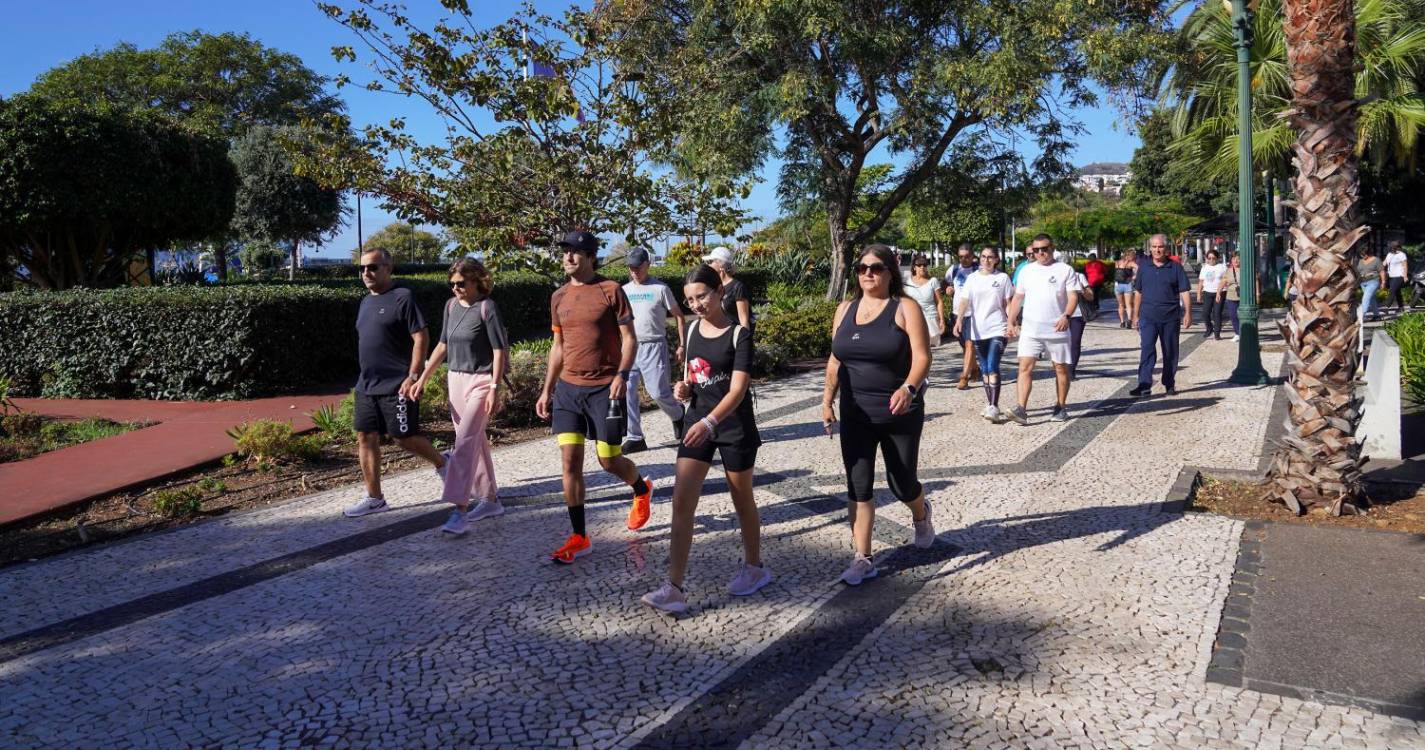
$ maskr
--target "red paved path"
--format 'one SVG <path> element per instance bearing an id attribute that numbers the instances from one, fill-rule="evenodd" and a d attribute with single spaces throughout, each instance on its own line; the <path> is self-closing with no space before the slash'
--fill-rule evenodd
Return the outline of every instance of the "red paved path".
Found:
<path id="1" fill-rule="evenodd" d="M 15 399 L 21 409 L 45 415 L 71 417 L 101 417 L 118 421 L 154 421 L 154 426 L 44 454 L 28 460 L 0 464 L 0 525 L 76 503 L 215 460 L 232 451 L 232 440 L 225 434 L 228 429 L 247 421 L 262 418 L 290 421 L 299 432 L 314 427 L 307 414 L 323 405 L 339 403 L 345 391 L 321 395 L 290 396 L 237 402 L 199 402 Z"/>

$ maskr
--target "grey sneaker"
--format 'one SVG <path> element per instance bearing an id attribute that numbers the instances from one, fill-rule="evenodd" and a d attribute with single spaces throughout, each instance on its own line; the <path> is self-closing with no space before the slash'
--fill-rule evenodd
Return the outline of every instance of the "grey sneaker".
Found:
<path id="1" fill-rule="evenodd" d="M 641 601 L 648 606 L 666 612 L 678 614 L 687 611 L 687 602 L 684 593 L 670 582 L 665 582 L 659 589 L 641 597 Z"/>
<path id="2" fill-rule="evenodd" d="M 993 423 L 997 423 L 1002 420 L 1001 412 L 996 406 L 988 405 L 982 412 L 982 417 L 987 420 Z"/>
<path id="3" fill-rule="evenodd" d="M 482 498 L 468 514 L 468 520 L 473 522 L 486 518 L 502 515 L 505 511 L 502 504 L 497 501 Z"/>
<path id="4" fill-rule="evenodd" d="M 362 500 L 344 509 L 343 514 L 347 517 L 357 517 L 386 511 L 390 509 L 383 497 L 379 498 L 367 497 Z"/>
<path id="5" fill-rule="evenodd" d="M 1052 422 L 1066 422 L 1069 418 L 1069 413 L 1067 407 L 1056 407 L 1051 415 L 1050 420 Z"/>
<path id="6" fill-rule="evenodd" d="M 855 586 L 861 584 L 863 580 L 876 577 L 878 572 L 870 558 L 857 553 L 854 558 L 852 563 L 841 575 L 839 580 L 849 585 Z"/>
<path id="7" fill-rule="evenodd" d="M 748 596 L 758 591 L 772 580 L 772 574 L 766 566 L 756 566 L 744 563 L 738 573 L 730 583 L 729 588 L 730 593 L 736 596 Z"/>
<path id="8" fill-rule="evenodd" d="M 935 540 L 935 533 L 932 520 L 932 513 L 930 501 L 924 499 L 925 517 L 920 521 L 913 521 L 914 535 L 914 545 L 919 548 L 928 548 L 932 546 Z"/>
<path id="9" fill-rule="evenodd" d="M 438 467 L 435 467 L 435 471 L 442 480 L 443 481 L 446 476 L 451 454 L 451 451 L 443 451 L 441 454 L 443 461 L 442 465 Z"/>
<path id="10" fill-rule="evenodd" d="M 465 534 L 468 530 L 469 524 L 469 513 L 456 508 L 452 510 L 448 519 L 441 529 L 442 533 L 458 536 Z"/>
<path id="11" fill-rule="evenodd" d="M 1021 425 L 1027 425 L 1028 417 L 1027 413 L 1023 407 L 1016 405 L 1007 412 L 1007 416 L 1014 421 Z"/>

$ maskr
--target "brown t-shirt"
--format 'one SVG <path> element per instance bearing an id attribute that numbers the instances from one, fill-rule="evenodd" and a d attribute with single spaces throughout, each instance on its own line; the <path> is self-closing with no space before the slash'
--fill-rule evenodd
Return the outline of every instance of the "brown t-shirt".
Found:
<path id="1" fill-rule="evenodd" d="M 597 275 L 589 284 L 567 283 L 554 292 L 551 299 L 551 329 L 562 336 L 562 365 L 561 379 L 573 385 L 584 386 L 606 385 L 611 382 L 618 370 L 621 358 L 621 338 L 619 326 L 632 324 L 634 316 L 629 302 L 619 283 Z"/>

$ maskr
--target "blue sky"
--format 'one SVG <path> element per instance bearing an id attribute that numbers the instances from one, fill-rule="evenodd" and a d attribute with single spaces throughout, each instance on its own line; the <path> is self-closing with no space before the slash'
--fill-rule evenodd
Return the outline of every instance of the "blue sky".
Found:
<path id="1" fill-rule="evenodd" d="M 5 1 L 0 31 L 0 95 L 9 96 L 27 89 L 39 74 L 82 54 L 128 42 L 150 48 L 172 32 L 199 29 L 210 32 L 244 32 L 268 46 L 299 55 L 311 69 L 330 77 L 343 72 L 357 79 L 362 70 L 348 63 L 338 64 L 330 57 L 331 46 L 357 43 L 344 29 L 329 20 L 307 0 L 247 0 L 218 3 L 166 0 L 53 0 L 46 2 Z M 1073 160 L 1080 165 L 1097 161 L 1129 161 L 1139 139 L 1123 130 L 1116 111 L 1106 106 L 1075 113 L 1087 128 Z M 434 140 L 441 132 L 436 118 L 417 104 L 348 86 L 341 93 L 356 124 L 384 121 L 395 115 L 407 115 L 410 132 Z M 745 207 L 767 220 L 777 215 L 774 186 L 775 171 L 769 168 Z M 491 24 L 514 14 L 519 4 L 510 0 L 476 0 L 470 4 Z M 354 218 L 340 234 L 317 252 L 323 255 L 343 255 L 357 243 Z M 369 234 L 393 218 L 366 202 L 363 208 L 365 231 Z M 547 0 L 536 5 L 550 13 L 568 5 L 561 0 Z M 411 8 L 438 7 L 436 0 L 409 0 Z"/>

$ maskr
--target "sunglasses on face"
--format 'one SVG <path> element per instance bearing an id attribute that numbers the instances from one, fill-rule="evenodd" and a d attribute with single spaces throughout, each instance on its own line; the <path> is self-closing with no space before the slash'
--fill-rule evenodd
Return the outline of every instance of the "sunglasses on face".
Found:
<path id="1" fill-rule="evenodd" d="M 375 274 L 377 270 L 385 265 L 384 263 L 378 263 L 376 264 L 362 264 L 358 266 L 361 273 L 368 273 Z"/>
<path id="2" fill-rule="evenodd" d="M 878 275 L 888 270 L 884 264 L 879 262 L 870 264 L 858 263 L 855 267 L 856 275 L 863 275 L 867 273 Z"/>
<path id="3" fill-rule="evenodd" d="M 463 280 L 459 281 L 450 281 L 449 284 L 452 289 L 464 289 L 468 282 Z"/>
<path id="4" fill-rule="evenodd" d="M 1049 253 L 1053 251 L 1052 246 L 1048 246 L 1044 247 L 1035 247 L 1031 249 L 1037 253 Z"/>
<path id="5" fill-rule="evenodd" d="M 914 264 L 913 263 L 914 267 L 921 268 L 927 267 L 927 263 L 919 263 L 919 262 Z"/>

